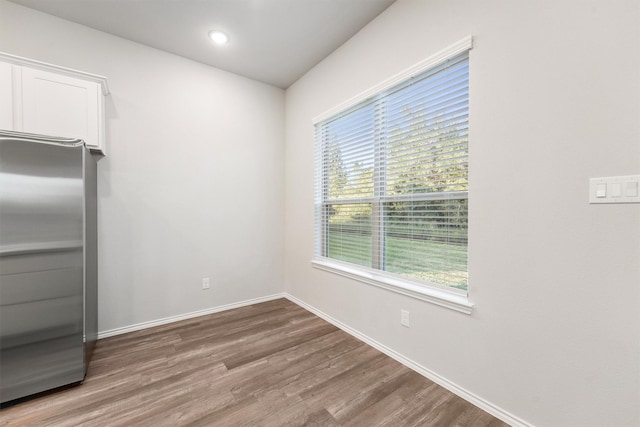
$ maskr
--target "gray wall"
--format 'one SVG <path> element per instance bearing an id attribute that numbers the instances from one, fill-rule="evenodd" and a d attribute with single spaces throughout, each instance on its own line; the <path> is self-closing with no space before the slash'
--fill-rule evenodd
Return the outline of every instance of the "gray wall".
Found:
<path id="1" fill-rule="evenodd" d="M 482 399 L 523 420 L 541 426 L 640 426 L 640 205 L 588 205 L 588 178 L 640 173 L 640 4 L 637 0 L 589 1 L 548 1 L 400 0 L 286 91 L 286 286 L 289 293 Z M 313 135 L 312 118 L 470 34 L 477 38 L 470 60 L 470 298 L 475 304 L 475 314 L 468 316 L 312 268 L 313 244 Z M 400 326 L 400 308 L 411 311 L 411 329 Z"/>
<path id="2" fill-rule="evenodd" d="M 222 71 L 4 1 L 0 2 L 0 51 L 106 76 L 112 93 L 107 99 L 107 156 L 98 163 L 99 215 L 99 331 L 105 331 L 282 292 L 283 280 L 284 94 L 282 90 Z M 201 277 L 211 277 L 211 290 L 201 291 Z"/>

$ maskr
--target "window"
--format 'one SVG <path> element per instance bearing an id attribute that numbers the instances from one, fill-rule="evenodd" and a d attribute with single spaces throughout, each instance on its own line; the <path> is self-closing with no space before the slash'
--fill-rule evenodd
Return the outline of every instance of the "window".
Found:
<path id="1" fill-rule="evenodd" d="M 469 46 L 435 65 L 366 98 L 342 111 L 315 123 L 316 160 L 316 262 L 346 266 L 347 270 L 370 272 L 410 286 L 444 290 L 454 294 L 466 295 L 467 285 L 468 171 L 468 112 L 469 108 L 468 55 Z"/>

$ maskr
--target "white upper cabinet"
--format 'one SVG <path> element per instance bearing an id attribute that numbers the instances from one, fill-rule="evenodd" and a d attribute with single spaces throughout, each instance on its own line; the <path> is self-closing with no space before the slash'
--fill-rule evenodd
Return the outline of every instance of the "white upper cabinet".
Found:
<path id="1" fill-rule="evenodd" d="M 48 135 L 72 137 L 83 139 L 90 148 L 100 148 L 101 131 L 99 118 L 101 114 L 100 102 L 101 98 L 100 88 L 96 83 L 41 70 L 26 67 L 22 67 L 22 129 L 27 132 Z"/>
<path id="2" fill-rule="evenodd" d="M 84 140 L 88 148 L 101 154 L 105 154 L 105 134 L 104 99 L 109 90 L 104 77 L 39 62 L 6 54 L 0 52 L 0 128 L 24 132 L 55 136 L 78 138 Z"/>

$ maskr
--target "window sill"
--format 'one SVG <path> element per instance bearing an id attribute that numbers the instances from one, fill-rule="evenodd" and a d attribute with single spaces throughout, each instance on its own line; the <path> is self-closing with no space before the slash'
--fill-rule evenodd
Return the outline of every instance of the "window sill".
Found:
<path id="1" fill-rule="evenodd" d="M 460 295 L 437 289 L 421 286 L 411 282 L 388 276 L 381 272 L 380 273 L 365 269 L 362 269 L 324 258 L 315 258 L 311 261 L 313 267 L 385 289 L 420 300 L 424 301 L 466 314 L 470 315 L 473 310 L 473 305 L 465 295 Z"/>

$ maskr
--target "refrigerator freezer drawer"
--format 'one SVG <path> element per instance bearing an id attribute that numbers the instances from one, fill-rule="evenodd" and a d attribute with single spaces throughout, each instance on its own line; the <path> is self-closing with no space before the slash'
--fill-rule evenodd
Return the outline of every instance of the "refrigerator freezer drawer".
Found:
<path id="1" fill-rule="evenodd" d="M 2 363 L 0 367 L 0 375 L 2 379 L 2 401 L 5 402 L 67 384 L 79 382 L 84 379 L 85 372 L 82 337 L 77 335 L 71 335 L 48 340 L 2 349 Z"/>

